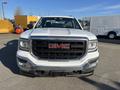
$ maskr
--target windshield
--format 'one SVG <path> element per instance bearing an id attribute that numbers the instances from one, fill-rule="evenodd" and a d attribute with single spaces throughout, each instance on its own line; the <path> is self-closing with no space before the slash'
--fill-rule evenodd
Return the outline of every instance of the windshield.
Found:
<path id="1" fill-rule="evenodd" d="M 72 18 L 67 18 L 53 17 L 45 17 L 43 18 L 37 23 L 36 28 L 66 28 L 77 29 L 81 29 L 79 24 L 76 19 Z"/>

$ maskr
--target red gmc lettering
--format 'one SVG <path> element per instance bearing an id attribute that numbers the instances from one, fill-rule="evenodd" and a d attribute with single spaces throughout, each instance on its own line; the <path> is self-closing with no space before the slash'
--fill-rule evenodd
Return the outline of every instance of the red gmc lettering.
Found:
<path id="1" fill-rule="evenodd" d="M 48 48 L 55 49 L 70 49 L 70 44 L 58 44 L 54 43 L 56 44 L 50 44 L 49 43 Z"/>

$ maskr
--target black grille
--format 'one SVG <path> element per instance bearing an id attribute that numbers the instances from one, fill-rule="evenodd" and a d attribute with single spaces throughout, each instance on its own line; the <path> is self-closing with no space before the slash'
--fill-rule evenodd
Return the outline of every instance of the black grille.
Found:
<path id="1" fill-rule="evenodd" d="M 70 59 L 68 60 L 73 59 L 78 59 L 85 55 L 87 42 L 86 40 L 78 40 L 80 41 L 76 40 L 70 40 L 72 41 L 68 40 L 67 41 L 65 40 L 39 40 L 33 39 L 32 42 L 32 53 L 37 57 L 40 59 L 68 59 L 66 60 Z M 61 48 L 49 48 L 49 46 L 47 45 L 52 44 L 50 43 L 55 44 L 57 43 L 58 45 L 61 44 L 69 44 L 70 46 L 70 48 L 69 49 Z"/>

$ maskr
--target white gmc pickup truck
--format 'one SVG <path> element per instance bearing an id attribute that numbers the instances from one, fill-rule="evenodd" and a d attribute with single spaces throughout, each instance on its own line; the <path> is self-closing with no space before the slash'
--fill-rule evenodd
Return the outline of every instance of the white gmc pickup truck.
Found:
<path id="1" fill-rule="evenodd" d="M 18 45 L 17 58 L 17 62 L 18 66 L 20 69 L 20 71 L 31 72 L 33 72 L 33 74 L 39 73 L 40 74 L 55 72 L 59 72 L 69 74 L 73 74 L 73 75 L 77 74 L 79 75 L 84 74 L 93 75 L 94 70 L 98 62 L 99 55 L 98 48 L 98 42 L 96 36 L 89 32 L 82 30 L 82 28 L 78 20 L 73 17 L 65 16 L 48 16 L 44 17 L 41 17 L 32 30 L 25 31 L 25 32 L 21 34 Z"/>

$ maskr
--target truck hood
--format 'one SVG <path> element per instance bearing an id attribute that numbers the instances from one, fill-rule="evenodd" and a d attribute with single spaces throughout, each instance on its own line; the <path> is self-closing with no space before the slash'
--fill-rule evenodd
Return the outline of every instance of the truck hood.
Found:
<path id="1" fill-rule="evenodd" d="M 29 30 L 29 31 L 23 33 L 21 36 L 23 38 L 29 38 L 29 36 L 53 36 L 58 37 L 56 36 L 63 37 L 85 37 L 89 39 L 90 40 L 92 40 L 97 39 L 95 35 L 89 32 L 83 30 L 77 29 L 73 29 L 59 28 L 40 28 L 38 29 Z"/>

